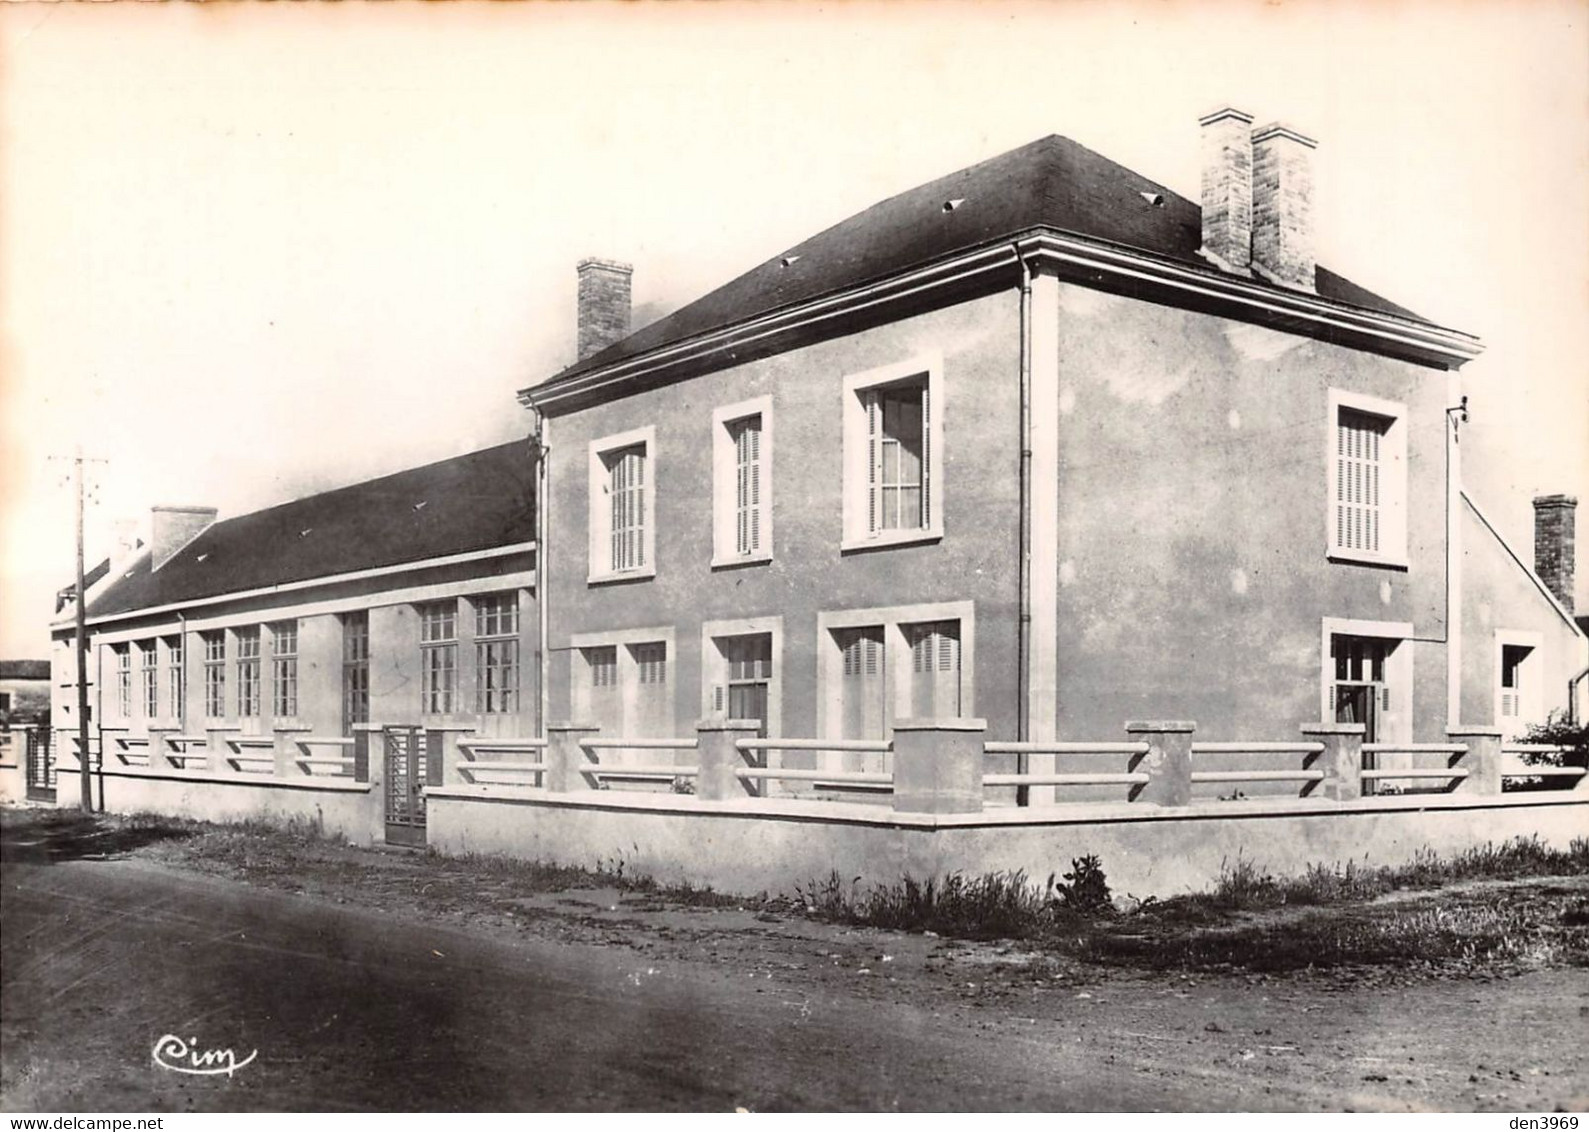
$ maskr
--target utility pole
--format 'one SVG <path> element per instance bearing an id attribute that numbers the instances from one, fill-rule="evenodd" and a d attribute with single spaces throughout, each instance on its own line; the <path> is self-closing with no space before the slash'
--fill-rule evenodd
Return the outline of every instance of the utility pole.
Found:
<path id="1" fill-rule="evenodd" d="M 75 607 L 75 648 L 77 683 L 77 703 L 79 738 L 79 766 L 82 812 L 91 814 L 93 810 L 90 758 L 88 704 L 85 574 L 84 557 L 84 459 L 79 446 L 74 459 L 74 472 L 76 503 Z"/>
<path id="2" fill-rule="evenodd" d="M 108 462 L 102 459 L 83 456 L 80 444 L 71 458 L 73 465 L 72 481 L 75 494 L 75 534 L 76 538 L 74 603 L 75 607 L 75 623 L 74 644 L 77 690 L 79 765 L 82 810 L 86 813 L 93 813 L 87 666 L 87 651 L 85 575 L 85 498 L 88 490 L 85 481 L 85 464 Z M 50 456 L 51 461 L 65 457 Z"/>

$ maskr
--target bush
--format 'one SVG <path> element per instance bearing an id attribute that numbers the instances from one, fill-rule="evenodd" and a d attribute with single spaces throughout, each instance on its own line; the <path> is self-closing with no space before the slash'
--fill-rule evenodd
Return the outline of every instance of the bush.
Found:
<path id="1" fill-rule="evenodd" d="M 1566 748 L 1559 752 L 1525 752 L 1522 757 L 1527 765 L 1589 768 L 1589 723 L 1570 723 L 1562 712 L 1551 713 L 1546 723 L 1533 725 L 1528 728 L 1521 741 L 1530 744 L 1548 744 Z"/>
<path id="2" fill-rule="evenodd" d="M 1094 913 L 1112 907 L 1111 895 L 1100 859 L 1095 855 L 1090 854 L 1072 860 L 1072 870 L 1064 875 L 1064 880 L 1057 883 L 1051 873 L 1048 883 L 1049 888 L 1067 908 L 1080 913 Z"/>

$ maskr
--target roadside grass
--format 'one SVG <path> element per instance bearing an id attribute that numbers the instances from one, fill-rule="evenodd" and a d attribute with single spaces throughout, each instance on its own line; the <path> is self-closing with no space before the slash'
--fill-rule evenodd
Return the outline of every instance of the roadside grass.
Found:
<path id="1" fill-rule="evenodd" d="M 1227 864 L 1211 891 L 1160 899 L 1097 901 L 1102 872 L 1095 858 L 1078 859 L 1063 883 L 1051 877 L 1045 890 L 1019 871 L 921 881 L 909 878 L 883 885 L 846 884 L 836 875 L 796 888 L 807 915 L 838 923 L 932 933 L 952 938 L 1022 940 L 1041 950 L 1100 965 L 1156 970 L 1238 970 L 1279 973 L 1346 967 L 1382 967 L 1473 970 L 1552 964 L 1589 966 L 1589 885 L 1498 883 L 1589 876 L 1589 839 L 1575 839 L 1567 850 L 1553 850 L 1535 838 L 1520 838 L 1441 857 L 1427 850 L 1402 866 L 1374 866 L 1364 862 L 1312 866 L 1299 877 L 1274 877 L 1244 858 Z M 1074 895 L 1095 870 L 1094 897 L 1084 906 Z"/>
<path id="2" fill-rule="evenodd" d="M 0 817 L 7 859 L 59 860 L 132 854 L 270 887 L 317 893 L 335 900 L 447 915 L 570 916 L 535 896 L 618 890 L 628 911 L 724 907 L 796 915 L 836 924 L 925 933 L 956 939 L 1021 941 L 1037 952 L 1115 969 L 1285 973 L 1334 969 L 1490 973 L 1541 965 L 1589 966 L 1589 837 L 1556 851 L 1533 837 L 1491 844 L 1444 857 L 1425 851 L 1403 866 L 1375 866 L 1364 860 L 1313 866 L 1297 877 L 1275 877 L 1244 857 L 1228 862 L 1210 890 L 1163 899 L 1111 898 L 1102 862 L 1085 856 L 1041 885 L 1020 871 L 868 884 L 834 875 L 796 887 L 793 897 L 743 899 L 687 884 L 666 884 L 636 870 L 621 856 L 585 868 L 475 854 L 457 856 L 354 846 L 311 821 L 216 824 L 149 814 L 88 816 L 75 811 L 6 809 Z"/>

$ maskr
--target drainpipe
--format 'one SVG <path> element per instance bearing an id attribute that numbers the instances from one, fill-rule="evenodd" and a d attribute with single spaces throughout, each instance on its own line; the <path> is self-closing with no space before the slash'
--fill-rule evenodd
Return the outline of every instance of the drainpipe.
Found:
<path id="1" fill-rule="evenodd" d="M 1020 271 L 1020 375 L 1019 552 L 1018 666 L 1018 688 L 1017 739 L 1024 742 L 1029 739 L 1031 731 L 1030 678 L 1031 582 L 1031 462 L 1032 458 L 1031 419 L 1031 322 L 1032 280 L 1030 268 L 1017 245 L 1012 245 Z M 1023 786 L 1018 789 L 1017 803 L 1024 806 L 1028 801 L 1028 787 Z M 1029 757 L 1023 754 L 1018 757 L 1018 771 L 1025 774 L 1028 769 Z"/>
<path id="2" fill-rule="evenodd" d="M 1570 678 L 1567 684 L 1567 719 L 1569 724 L 1574 724 L 1578 722 L 1577 712 L 1578 684 L 1589 677 L 1589 667 L 1585 667 Z"/>
<path id="3" fill-rule="evenodd" d="M 538 693 L 536 735 L 544 738 L 549 709 L 549 612 L 547 596 L 548 557 L 547 548 L 548 518 L 549 448 L 548 439 L 549 423 L 540 410 L 532 406 L 532 428 L 537 439 L 535 520 L 536 536 L 536 572 L 535 577 L 538 629 Z"/>

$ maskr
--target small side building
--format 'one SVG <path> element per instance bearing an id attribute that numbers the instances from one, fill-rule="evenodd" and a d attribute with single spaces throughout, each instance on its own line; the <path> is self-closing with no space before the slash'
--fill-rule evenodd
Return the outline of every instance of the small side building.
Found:
<path id="1" fill-rule="evenodd" d="M 203 817 L 300 814 L 364 839 L 378 835 L 381 814 L 356 799 L 313 796 L 353 788 L 366 794 L 383 779 L 381 729 L 406 729 L 413 746 L 398 774 L 416 807 L 432 745 L 455 746 L 459 738 L 533 736 L 540 726 L 533 459 L 530 442 L 520 440 L 217 522 L 211 508 L 155 507 L 149 544 L 88 589 L 88 695 L 92 756 L 102 769 L 98 786 L 107 809 L 153 808 Z M 56 746 L 68 762 L 75 758 L 78 725 L 72 606 L 53 628 Z M 306 796 L 287 800 L 280 789 L 244 792 L 200 788 L 208 782 L 248 782 L 250 774 L 298 785 Z"/>

